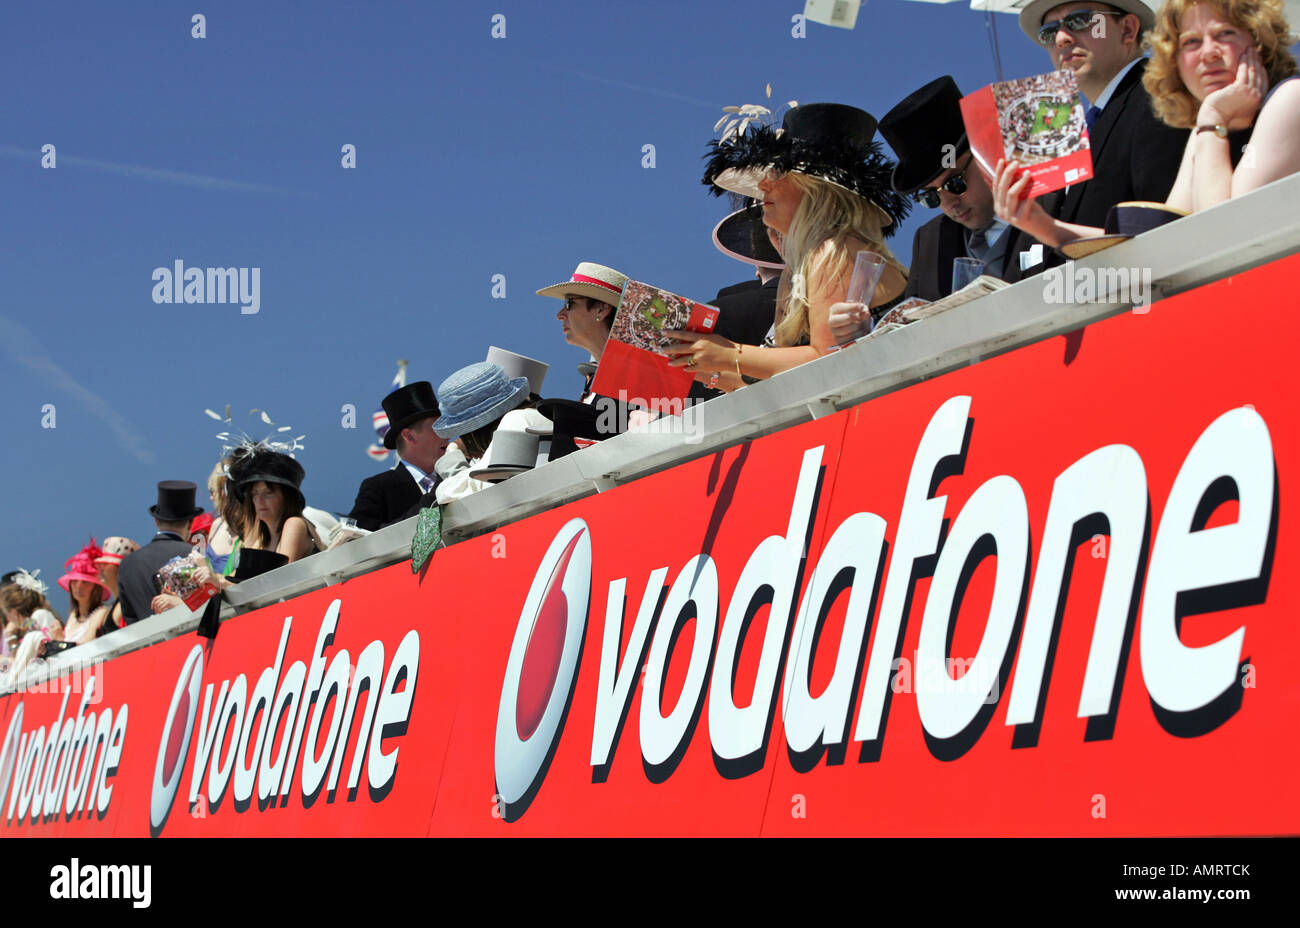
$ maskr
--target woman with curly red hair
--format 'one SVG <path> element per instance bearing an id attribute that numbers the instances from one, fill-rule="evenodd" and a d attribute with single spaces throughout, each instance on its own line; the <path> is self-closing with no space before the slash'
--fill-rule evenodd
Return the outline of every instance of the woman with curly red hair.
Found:
<path id="1" fill-rule="evenodd" d="M 1158 115 L 1171 126 L 1193 129 L 1178 175 L 1168 205 L 1194 213 L 1300 170 L 1300 81 L 1296 81 L 1297 64 L 1287 48 L 1294 42 L 1280 0 L 1167 0 L 1157 15 L 1155 26 L 1147 36 L 1153 54 L 1143 79 Z M 1248 138 L 1249 147 L 1242 156 L 1241 147 Z"/>

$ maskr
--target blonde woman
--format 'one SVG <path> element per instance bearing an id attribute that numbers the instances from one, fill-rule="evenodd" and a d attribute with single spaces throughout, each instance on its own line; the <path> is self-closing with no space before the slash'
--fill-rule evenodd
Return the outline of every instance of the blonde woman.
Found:
<path id="1" fill-rule="evenodd" d="M 780 134 L 764 126 L 723 142 L 714 142 L 705 182 L 727 191 L 753 197 L 762 203 L 764 223 L 779 243 L 786 264 L 778 291 L 776 321 L 766 349 L 747 348 L 720 337 L 684 332 L 665 332 L 683 343 L 668 352 L 676 358 L 671 364 L 693 371 L 701 382 L 728 391 L 825 355 L 838 343 L 830 328 L 831 313 L 851 307 L 845 302 L 857 252 L 869 250 L 883 257 L 887 263 L 870 305 L 876 313 L 899 299 L 907 285 L 907 271 L 883 242 L 908 213 L 909 201 L 893 191 L 890 181 L 893 166 L 874 139 L 877 121 L 865 111 L 841 104 L 806 104 L 787 111 Z"/>

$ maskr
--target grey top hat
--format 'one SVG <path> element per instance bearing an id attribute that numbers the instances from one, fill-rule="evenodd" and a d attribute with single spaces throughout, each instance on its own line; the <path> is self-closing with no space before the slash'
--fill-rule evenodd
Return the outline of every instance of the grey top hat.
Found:
<path id="1" fill-rule="evenodd" d="M 528 379 L 530 392 L 540 396 L 549 365 L 544 362 L 495 346 L 490 346 L 485 361 L 499 365 L 508 377 L 513 378 L 522 376 Z"/>
<path id="2" fill-rule="evenodd" d="M 435 391 L 443 415 L 434 423 L 434 430 L 440 437 L 454 439 L 490 423 L 525 401 L 529 393 L 529 380 L 525 377 L 508 378 L 501 366 L 484 361 L 470 365 L 457 371 L 445 379 Z"/>
<path id="3" fill-rule="evenodd" d="M 540 433 L 545 428 L 549 434 L 550 421 L 535 409 L 525 408 L 508 411 L 494 433 L 486 454 L 478 468 L 471 470 L 470 476 L 476 479 L 498 482 L 535 467 L 539 463 Z"/>

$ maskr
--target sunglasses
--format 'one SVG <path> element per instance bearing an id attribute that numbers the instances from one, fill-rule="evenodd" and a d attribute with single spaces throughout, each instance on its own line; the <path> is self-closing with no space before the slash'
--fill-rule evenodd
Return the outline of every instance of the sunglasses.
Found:
<path id="1" fill-rule="evenodd" d="M 970 166 L 969 161 L 965 168 L 945 181 L 937 187 L 928 187 L 920 189 L 913 194 L 914 199 L 929 208 L 938 208 L 941 204 L 940 191 L 946 191 L 956 196 L 961 196 L 967 191 L 968 185 L 964 176 Z"/>
<path id="2" fill-rule="evenodd" d="M 562 311 L 571 311 L 576 308 L 577 304 L 580 302 L 583 304 L 589 304 L 591 300 L 581 297 L 570 297 L 565 299 L 562 305 Z"/>
<path id="3" fill-rule="evenodd" d="M 1129 14 L 1120 12 L 1108 11 L 1079 10 L 1069 13 L 1060 20 L 1044 23 L 1037 34 L 1037 41 L 1044 46 L 1049 46 L 1054 43 L 1058 30 L 1063 27 L 1073 33 L 1079 33 L 1084 31 L 1095 24 L 1098 16 L 1113 16 L 1122 17 Z"/>

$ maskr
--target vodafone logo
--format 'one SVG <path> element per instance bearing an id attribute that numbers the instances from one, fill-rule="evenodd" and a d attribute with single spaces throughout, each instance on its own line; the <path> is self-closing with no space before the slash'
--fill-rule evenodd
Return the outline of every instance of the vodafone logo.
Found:
<path id="1" fill-rule="evenodd" d="M 156 835 L 165 823 L 180 783 L 193 729 L 199 699 L 203 670 L 202 646 L 196 645 L 190 652 L 180 673 L 172 696 L 160 742 L 155 768 L 151 796 L 151 828 Z"/>
<path id="2" fill-rule="evenodd" d="M 0 750 L 0 797 L 8 795 L 13 775 L 20 752 L 20 747 L 24 709 L 23 703 L 19 702 L 12 715 L 10 723 Z"/>
<path id="3" fill-rule="evenodd" d="M 542 559 L 522 609 L 509 656 L 499 704 L 494 753 L 496 786 L 508 821 L 518 819 L 528 807 L 541 784 L 560 733 L 571 698 L 585 634 L 592 575 L 590 531 L 582 519 L 573 519 L 560 529 Z"/>

